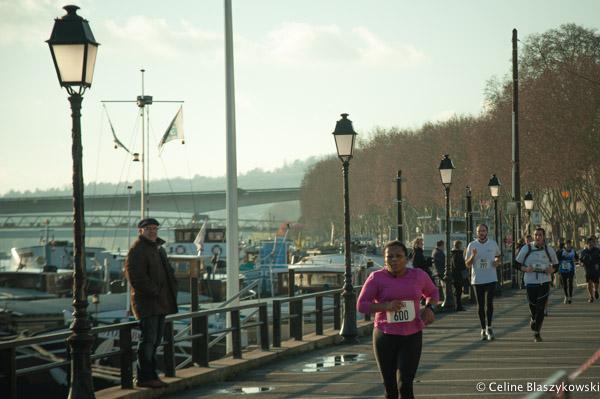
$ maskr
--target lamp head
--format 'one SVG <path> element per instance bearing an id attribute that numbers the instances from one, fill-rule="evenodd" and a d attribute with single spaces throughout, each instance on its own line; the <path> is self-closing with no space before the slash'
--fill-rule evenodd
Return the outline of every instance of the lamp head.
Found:
<path id="1" fill-rule="evenodd" d="M 50 38 L 46 41 L 49 46 L 60 85 L 66 88 L 69 94 L 77 93 L 82 94 L 86 88 L 91 87 L 98 46 L 88 22 L 76 13 L 79 7 L 72 5 L 63 7 L 68 13 L 62 17 L 56 19 Z"/>
<path id="2" fill-rule="evenodd" d="M 347 118 L 349 114 L 345 113 L 341 113 L 342 119 L 338 120 L 336 123 L 335 129 L 333 133 L 336 145 L 338 156 L 343 162 L 348 161 L 353 157 L 353 152 L 355 141 L 357 134 L 353 128 L 352 121 Z"/>
<path id="3" fill-rule="evenodd" d="M 443 185 L 446 187 L 450 187 L 452 180 L 452 172 L 455 167 L 454 167 L 453 163 L 448 154 L 445 154 L 442 159 L 439 166 L 440 177 Z"/>
<path id="4" fill-rule="evenodd" d="M 499 190 L 501 185 L 500 181 L 497 176 L 494 173 L 488 183 L 489 190 L 490 188 L 490 193 L 493 198 L 497 198 L 499 195 Z"/>
<path id="5" fill-rule="evenodd" d="M 529 191 L 525 194 L 524 199 L 525 210 L 532 210 L 533 208 L 534 202 L 532 193 Z"/>

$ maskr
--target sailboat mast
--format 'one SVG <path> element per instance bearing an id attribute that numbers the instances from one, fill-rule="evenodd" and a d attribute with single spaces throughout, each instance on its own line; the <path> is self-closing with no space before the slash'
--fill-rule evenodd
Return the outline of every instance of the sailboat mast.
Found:
<path id="1" fill-rule="evenodd" d="M 149 151 L 147 129 L 147 119 L 146 106 L 152 103 L 152 96 L 145 96 L 144 89 L 144 77 L 145 69 L 141 69 L 141 94 L 137 99 L 137 104 L 140 109 L 142 132 L 141 168 L 142 169 L 141 184 L 141 201 L 140 205 L 141 219 L 147 218 L 148 212 L 147 207 L 148 199 L 148 166 L 147 155 Z"/>
<path id="2" fill-rule="evenodd" d="M 140 218 L 143 219 L 146 217 L 145 206 L 146 178 L 145 166 L 146 158 L 146 146 L 145 142 L 146 138 L 145 131 L 145 113 L 144 92 L 144 74 L 145 70 L 141 68 L 141 83 L 142 89 L 140 98 L 138 98 L 138 106 L 140 107 L 142 128 L 142 139 L 141 164 L 142 168 L 141 185 L 141 199 L 140 208 L 141 214 Z"/>

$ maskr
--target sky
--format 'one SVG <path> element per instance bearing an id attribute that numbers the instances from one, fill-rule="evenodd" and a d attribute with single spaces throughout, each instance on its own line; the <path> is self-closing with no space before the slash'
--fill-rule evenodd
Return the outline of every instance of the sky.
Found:
<path id="1" fill-rule="evenodd" d="M 233 0 L 233 17 L 238 175 L 257 168 L 271 170 L 297 159 L 335 154 L 335 144 L 331 134 L 341 113 L 347 112 L 361 138 L 367 139 L 376 127 L 419 128 L 424 122 L 445 120 L 457 114 L 479 115 L 484 107 L 484 87 L 490 78 L 510 76 L 512 28 L 518 29 L 520 39 L 572 22 L 594 30 L 599 28 L 600 2 L 595 0 L 560 1 L 556 0 L 420 0 Z M 71 186 L 71 114 L 66 91 L 59 86 L 47 44 L 55 18 L 64 15 L 63 5 L 74 4 L 81 8 L 78 13 L 89 21 L 96 40 L 100 43 L 92 87 L 85 93 L 82 108 L 83 163 L 85 183 L 100 182 L 124 183 L 140 179 L 141 169 L 123 149 L 113 149 L 112 137 L 101 100 L 128 100 L 132 103 L 107 103 L 108 113 L 119 138 L 133 152 L 141 152 L 141 130 L 135 98 L 143 92 L 140 69 L 144 68 L 144 94 L 153 96 L 155 101 L 182 100 L 185 145 L 170 141 L 159 156 L 156 146 L 180 106 L 176 103 L 156 103 L 150 106 L 150 179 L 222 175 L 226 174 L 226 151 L 224 13 L 222 0 L 127 0 L 78 1 L 34 0 L 0 0 L 0 69 L 0 139 L 0 193 Z"/>

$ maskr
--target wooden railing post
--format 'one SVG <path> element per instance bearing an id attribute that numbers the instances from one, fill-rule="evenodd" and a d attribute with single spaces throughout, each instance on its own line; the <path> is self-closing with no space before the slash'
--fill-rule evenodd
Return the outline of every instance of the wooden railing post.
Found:
<path id="1" fill-rule="evenodd" d="M 121 385 L 121 389 L 133 389 L 133 372 L 132 368 L 133 358 L 132 344 L 131 331 L 132 331 L 131 326 L 124 326 L 119 329 L 120 363 Z"/>
<path id="2" fill-rule="evenodd" d="M 315 326 L 316 332 L 315 330 L 316 335 L 323 335 L 323 297 L 319 295 L 315 297 Z"/>
<path id="3" fill-rule="evenodd" d="M 301 300 L 295 300 L 289 303 L 290 311 L 290 336 L 296 340 L 301 341 L 303 337 L 303 301 Z"/>
<path id="4" fill-rule="evenodd" d="M 335 294 L 334 292 L 334 310 L 333 321 L 334 325 L 333 326 L 334 330 L 340 330 L 341 326 L 341 296 L 340 292 L 336 292 Z"/>
<path id="5" fill-rule="evenodd" d="M 0 378 L 4 380 L 0 385 L 0 388 L 6 389 L 6 399 L 17 399 L 16 368 L 16 347 L 10 347 L 0 351 Z"/>
<path id="6" fill-rule="evenodd" d="M 272 304 L 273 308 L 273 347 L 281 347 L 281 302 L 275 299 Z"/>
<path id="7" fill-rule="evenodd" d="M 165 321 L 165 333 L 164 335 L 165 339 L 165 343 L 163 349 L 163 354 L 165 370 L 165 376 L 170 377 L 175 377 L 175 365 L 174 350 L 174 346 L 173 321 Z"/>
<path id="8" fill-rule="evenodd" d="M 238 359 L 242 359 L 241 341 L 240 318 L 240 310 L 231 310 L 230 315 L 231 319 L 232 337 L 232 344 L 233 358 Z"/>
<path id="9" fill-rule="evenodd" d="M 259 305 L 259 322 L 261 323 L 259 328 L 260 330 L 260 336 L 261 348 L 264 352 L 269 350 L 269 344 L 268 323 L 268 319 L 267 304 L 263 303 Z"/>
<path id="10" fill-rule="evenodd" d="M 202 334 L 202 336 L 198 338 L 196 345 L 198 346 L 197 360 L 193 361 L 198 365 L 202 367 L 209 367 L 209 344 L 208 321 L 208 316 L 204 315 L 199 317 L 198 318 L 198 332 Z"/>

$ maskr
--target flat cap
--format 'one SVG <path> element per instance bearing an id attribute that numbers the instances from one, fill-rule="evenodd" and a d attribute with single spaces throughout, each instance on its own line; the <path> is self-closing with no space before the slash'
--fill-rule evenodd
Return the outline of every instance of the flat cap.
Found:
<path id="1" fill-rule="evenodd" d="M 147 218 L 143 219 L 139 222 L 137 227 L 139 228 L 143 228 L 147 226 L 152 225 L 159 226 L 159 222 L 155 219 L 153 218 Z"/>

